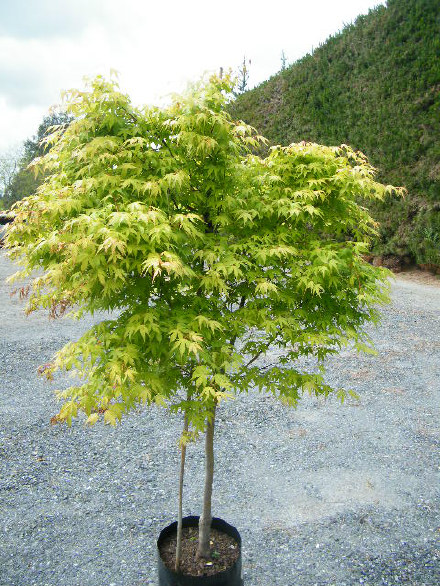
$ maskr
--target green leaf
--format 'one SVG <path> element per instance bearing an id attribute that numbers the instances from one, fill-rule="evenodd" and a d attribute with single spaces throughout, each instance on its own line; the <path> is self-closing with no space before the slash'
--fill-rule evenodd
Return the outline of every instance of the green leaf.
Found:
<path id="1" fill-rule="evenodd" d="M 116 426 L 116 417 L 114 413 L 109 409 L 107 409 L 104 413 L 104 422 L 113 426 Z"/>
<path id="2" fill-rule="evenodd" d="M 88 418 L 86 422 L 87 424 L 92 426 L 98 421 L 99 417 L 99 413 L 92 413 Z"/>

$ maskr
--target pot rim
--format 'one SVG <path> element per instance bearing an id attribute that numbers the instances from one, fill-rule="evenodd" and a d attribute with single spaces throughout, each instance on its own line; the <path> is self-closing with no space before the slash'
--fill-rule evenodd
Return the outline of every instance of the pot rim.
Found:
<path id="1" fill-rule="evenodd" d="M 194 580 L 206 581 L 209 579 L 220 579 L 227 576 L 235 571 L 238 565 L 240 565 L 240 575 L 241 573 L 241 547 L 242 543 L 240 534 L 236 528 L 222 519 L 217 517 L 213 517 L 211 523 L 211 527 L 219 530 L 234 538 L 240 547 L 240 552 L 239 556 L 232 566 L 228 568 L 210 576 L 195 576 L 171 569 L 165 565 L 160 555 L 160 546 L 167 537 L 173 533 L 177 532 L 177 520 L 163 528 L 157 540 L 157 553 L 159 563 L 166 572 L 175 577 L 183 577 Z M 194 527 L 198 526 L 200 516 L 189 515 L 182 519 L 182 523 L 183 527 Z"/>

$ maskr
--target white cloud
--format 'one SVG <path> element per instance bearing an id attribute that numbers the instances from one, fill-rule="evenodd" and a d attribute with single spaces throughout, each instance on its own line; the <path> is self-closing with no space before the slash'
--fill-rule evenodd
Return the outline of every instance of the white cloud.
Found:
<path id="1" fill-rule="evenodd" d="M 4 98 L 0 97 L 0 110 L 1 114 L 0 121 L 0 152 L 4 152 L 15 148 L 26 139 L 36 134 L 38 127 L 46 113 L 46 108 L 35 106 L 28 106 L 24 108 L 19 108 L 9 105 Z"/>
<path id="2" fill-rule="evenodd" d="M 58 38 L 68 36 L 72 37 L 80 33 L 88 23 L 92 22 L 102 17 L 101 1 L 91 0 L 40 0 L 1 0 L 0 5 L 0 36 L 11 36 L 15 38 L 38 39 Z"/>
<path id="3" fill-rule="evenodd" d="M 108 74 L 111 68 L 119 70 L 122 90 L 128 92 L 137 104 L 158 102 L 159 96 L 182 89 L 187 81 L 197 79 L 205 70 L 218 71 L 219 67 L 237 67 L 245 55 L 252 60 L 250 71 L 250 84 L 258 83 L 276 73 L 281 64 L 280 57 L 283 49 L 289 62 L 296 60 L 360 14 L 368 11 L 376 2 L 369 0 L 311 0 L 307 3 L 289 0 L 272 0 L 271 5 L 253 0 L 227 0 L 214 4 L 200 0 L 164 0 L 160 2 L 147 0 L 77 0 L 73 2 L 58 0 L 40 0 L 36 2 L 17 0 L 10 3 L 9 19 L 0 24 L 0 100 L 4 107 L 0 112 L 0 145 L 22 140 L 25 127 L 29 124 L 26 136 L 33 134 L 51 104 L 58 102 L 61 90 L 81 86 L 83 75 Z M 20 30 L 11 24 L 21 17 L 24 25 Z M 26 5 L 31 11 L 24 16 L 22 7 Z M 0 7 L 0 21 L 5 10 Z"/>

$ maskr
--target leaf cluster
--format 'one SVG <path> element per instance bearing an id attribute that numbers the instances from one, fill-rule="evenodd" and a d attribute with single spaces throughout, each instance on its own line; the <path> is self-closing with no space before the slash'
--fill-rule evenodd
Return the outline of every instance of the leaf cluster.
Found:
<path id="1" fill-rule="evenodd" d="M 358 198 L 382 200 L 392 189 L 378 183 L 366 158 L 348 147 L 326 147 L 308 142 L 274 147 L 264 159 L 250 153 L 265 142 L 250 125 L 232 120 L 226 109 L 234 82 L 214 76 L 200 82 L 165 108 L 135 108 L 114 83 L 97 76 L 84 91 L 69 91 L 66 106 L 75 120 L 46 137 L 50 149 L 34 163 L 46 176 L 36 193 L 15 204 L 15 221 L 9 226 L 6 240 L 10 256 L 24 266 L 15 278 L 33 275 L 27 311 L 45 307 L 54 318 L 69 312 L 79 317 L 86 312 L 108 311 L 113 312 L 76 341 L 68 343 L 43 370 L 49 380 L 58 369 L 72 371 L 79 382 L 58 394 L 65 401 L 56 419 L 69 422 L 82 411 L 91 425 L 100 418 L 112 425 L 140 404 L 157 404 L 185 411 L 193 431 L 202 430 L 214 404 L 254 387 L 270 392 L 288 404 L 295 405 L 303 392 L 326 396 L 334 390 L 343 401 L 344 391 L 327 386 L 322 374 L 303 372 L 296 362 L 303 355 L 315 355 L 320 362 L 349 343 L 364 351 L 369 349 L 364 325 L 378 319 L 377 304 L 387 300 L 387 272 L 362 260 L 377 227 Z M 278 353 L 278 365 L 262 367 L 258 360 L 269 350 Z"/>

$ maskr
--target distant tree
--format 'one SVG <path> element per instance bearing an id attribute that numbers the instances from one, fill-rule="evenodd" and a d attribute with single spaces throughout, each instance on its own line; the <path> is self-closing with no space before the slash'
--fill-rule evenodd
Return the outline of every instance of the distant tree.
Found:
<path id="1" fill-rule="evenodd" d="M 34 176 L 34 175 L 27 167 L 27 163 L 20 162 L 18 170 L 13 176 L 11 181 L 6 188 L 2 199 L 4 208 L 8 209 L 16 202 L 25 197 L 30 195 L 35 192 L 37 188 L 41 183 L 42 179 Z"/>
<path id="2" fill-rule="evenodd" d="M 10 171 L 13 170 L 9 175 L 7 184 L 4 184 L 3 200 L 3 204 L 5 208 L 11 207 L 13 203 L 21 199 L 34 193 L 39 185 L 43 182 L 44 176 L 40 174 L 36 176 L 28 167 L 32 160 L 45 154 L 48 150 L 48 146 L 45 142 L 45 138 L 55 126 L 59 126 L 68 125 L 73 119 L 71 115 L 61 111 L 54 111 L 45 117 L 39 126 L 36 135 L 24 142 L 21 154 L 17 155 L 13 167 L 10 159 L 9 167 Z M 0 168 L 0 182 L 2 181 L 1 175 L 2 171 Z M 2 186 L 0 183 L 0 191 Z"/>
<path id="3" fill-rule="evenodd" d="M 281 71 L 284 71 L 286 68 L 286 64 L 287 60 L 286 56 L 284 52 L 284 50 L 282 50 L 281 57 Z"/>
<path id="4" fill-rule="evenodd" d="M 248 88 L 249 72 L 249 68 L 251 64 L 251 59 L 246 60 L 246 58 L 244 55 L 243 61 L 239 67 L 238 70 L 237 82 L 235 92 L 234 90 L 235 95 L 239 95 L 245 92 Z"/>
<path id="5" fill-rule="evenodd" d="M 23 155 L 22 150 L 18 148 L 10 149 L 0 154 L 0 209 L 2 209 L 4 195 L 11 183 L 18 169 L 20 161 Z"/>
<path id="6" fill-rule="evenodd" d="M 47 135 L 51 133 L 51 128 L 54 126 L 68 125 L 73 119 L 72 115 L 62 111 L 52 111 L 49 115 L 45 116 L 38 128 L 37 135 L 32 138 L 25 141 L 24 144 L 24 158 L 30 161 L 36 157 L 41 156 L 47 152 L 49 147 L 45 142 Z"/>

